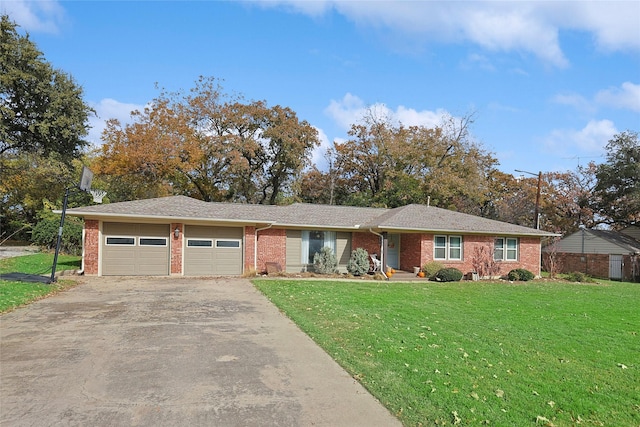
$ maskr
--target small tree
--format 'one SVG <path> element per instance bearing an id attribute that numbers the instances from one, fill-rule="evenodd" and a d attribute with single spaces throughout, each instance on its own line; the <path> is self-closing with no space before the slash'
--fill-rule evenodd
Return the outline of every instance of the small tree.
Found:
<path id="1" fill-rule="evenodd" d="M 484 245 L 482 246 L 475 246 L 472 258 L 471 260 L 473 268 L 479 277 L 491 277 L 499 274 L 500 270 L 500 266 L 493 258 L 493 249 L 491 245 Z"/>
<path id="2" fill-rule="evenodd" d="M 358 248 L 352 251 L 351 256 L 348 262 L 347 267 L 347 271 L 351 274 L 358 276 L 366 274 L 369 270 L 370 266 L 369 261 L 369 257 L 368 252 L 362 248 Z"/>
<path id="3" fill-rule="evenodd" d="M 561 237 L 555 237 L 552 243 L 547 246 L 543 258 L 543 265 L 545 269 L 549 274 L 550 278 L 555 278 L 557 274 L 562 268 L 562 260 L 559 256 L 558 249 L 558 243 Z"/>
<path id="4" fill-rule="evenodd" d="M 314 254 L 314 272 L 321 274 L 330 274 L 337 273 L 337 266 L 338 264 L 337 259 L 331 248 L 324 246 L 320 252 Z"/>

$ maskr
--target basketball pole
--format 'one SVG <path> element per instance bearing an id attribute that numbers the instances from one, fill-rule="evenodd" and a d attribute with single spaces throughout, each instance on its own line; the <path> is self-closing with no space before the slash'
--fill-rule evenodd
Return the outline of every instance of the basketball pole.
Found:
<path id="1" fill-rule="evenodd" d="M 74 194 L 80 191 L 90 192 L 93 174 L 85 165 L 83 167 L 80 183 L 72 187 L 67 187 L 65 190 L 65 194 L 58 233 L 56 246 L 53 263 L 50 280 L 47 282 L 50 284 L 56 281 L 55 273 L 62 240 L 63 229 L 69 197 L 72 189 L 76 188 L 77 190 L 73 191 Z"/>
<path id="2" fill-rule="evenodd" d="M 60 224 L 58 232 L 57 241 L 54 257 L 51 275 L 49 283 L 52 283 L 56 281 L 55 275 L 57 264 L 58 257 L 61 245 L 64 224 L 69 194 L 70 196 L 70 189 L 69 187 L 65 189 L 65 193 L 62 210 Z"/>

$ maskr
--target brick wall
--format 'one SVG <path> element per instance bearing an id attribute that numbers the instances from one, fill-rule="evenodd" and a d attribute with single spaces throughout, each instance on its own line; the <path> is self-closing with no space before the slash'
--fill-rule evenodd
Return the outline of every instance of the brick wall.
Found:
<path id="1" fill-rule="evenodd" d="M 428 262 L 433 261 L 433 234 L 403 234 L 401 238 L 401 269 L 412 272 L 413 267 L 422 266 Z M 534 238 L 524 237 L 519 239 L 519 261 L 499 261 L 500 269 L 499 275 L 506 275 L 512 268 L 525 268 L 536 275 L 540 275 L 540 238 Z M 490 248 L 489 253 L 493 253 L 494 236 L 463 235 L 463 259 L 459 261 L 455 260 L 436 260 L 446 267 L 457 268 L 465 274 L 474 271 L 473 262 L 475 247 L 484 246 Z"/>
<path id="2" fill-rule="evenodd" d="M 587 253 L 583 254 L 577 253 L 557 253 L 557 269 L 556 273 L 563 273 L 580 272 L 596 278 L 609 279 L 609 254 L 599 254 Z M 629 255 L 624 255 L 622 260 L 623 266 L 622 270 L 623 280 L 628 281 L 636 280 L 634 268 L 634 262 L 638 262 Z M 549 254 L 544 252 L 545 265 Z"/>
<path id="3" fill-rule="evenodd" d="M 98 274 L 100 247 L 99 224 L 99 220 L 85 220 L 84 225 L 84 233 L 83 252 L 84 274 L 89 275 L 96 275 Z"/>
<path id="4" fill-rule="evenodd" d="M 257 271 L 261 272 L 266 270 L 266 263 L 271 262 L 278 263 L 283 271 L 286 269 L 286 229 L 279 229 L 269 228 L 258 233 L 257 246 L 258 257 L 257 258 Z"/>
<path id="5" fill-rule="evenodd" d="M 255 241 L 256 227 L 252 226 L 246 226 L 244 229 L 244 268 L 245 272 L 253 269 L 255 265 Z"/>
<path id="6" fill-rule="evenodd" d="M 424 234 L 402 234 L 400 241 L 400 270 L 413 271 L 413 267 L 421 267 L 423 264 L 423 255 L 426 250 L 423 246 L 423 241 L 425 244 L 427 240 L 423 238 Z"/>
<path id="7" fill-rule="evenodd" d="M 170 274 L 175 275 L 182 274 L 183 258 L 183 245 L 184 229 L 183 224 L 177 223 L 172 223 L 170 227 L 171 236 L 170 241 Z M 178 237 L 175 236 L 174 231 L 177 227 L 180 231 Z"/>
<path id="8" fill-rule="evenodd" d="M 351 249 L 354 250 L 358 248 L 362 248 L 366 250 L 369 254 L 377 253 L 379 258 L 380 252 L 381 247 L 380 242 L 380 237 L 372 233 L 368 232 L 353 232 L 352 235 Z"/>

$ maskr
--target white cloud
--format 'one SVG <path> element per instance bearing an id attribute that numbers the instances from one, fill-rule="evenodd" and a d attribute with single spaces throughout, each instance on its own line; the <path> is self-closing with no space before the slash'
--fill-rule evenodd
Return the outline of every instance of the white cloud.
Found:
<path id="1" fill-rule="evenodd" d="M 640 85 L 629 82 L 624 82 L 620 88 L 610 88 L 606 90 L 603 90 L 597 93 L 595 99 L 597 103 L 621 109 L 628 109 L 636 112 L 640 112 Z"/>
<path id="2" fill-rule="evenodd" d="M 332 118 L 339 126 L 343 130 L 348 130 L 352 124 L 358 123 L 363 117 L 368 107 L 360 98 L 349 93 L 347 93 L 340 101 L 332 100 L 329 105 L 325 110 L 325 114 Z"/>
<path id="3" fill-rule="evenodd" d="M 145 106 L 141 105 L 120 102 L 110 98 L 106 98 L 96 103 L 89 103 L 91 107 L 95 110 L 96 115 L 90 117 L 89 122 L 91 127 L 87 138 L 89 142 L 96 146 L 102 144 L 101 135 L 106 126 L 106 121 L 110 119 L 118 119 L 122 125 L 132 122 L 130 113 L 135 110 L 143 110 Z"/>
<path id="4" fill-rule="evenodd" d="M 491 63 L 490 59 L 483 55 L 478 54 L 474 53 L 469 55 L 468 55 L 462 65 L 463 67 L 468 68 L 476 67 L 486 71 L 492 72 L 496 71 L 496 67 Z"/>
<path id="5" fill-rule="evenodd" d="M 8 15 L 11 20 L 19 24 L 22 29 L 29 32 L 34 32 L 57 33 L 60 25 L 65 20 L 65 12 L 61 5 L 56 1 L 8 0 L 0 0 L 0 13 Z"/>
<path id="6" fill-rule="evenodd" d="M 582 1 L 580 2 L 570 2 L 562 16 L 570 28 L 586 31 L 593 33 L 596 44 L 599 48 L 607 51 L 628 50 L 640 50 L 640 32 L 639 28 L 640 2 L 636 1 Z"/>
<path id="7" fill-rule="evenodd" d="M 595 106 L 592 102 L 581 95 L 574 93 L 565 93 L 563 94 L 559 94 L 553 97 L 552 101 L 558 104 L 570 106 L 580 111 L 584 111 L 590 113 L 594 113 L 596 110 Z"/>
<path id="8" fill-rule="evenodd" d="M 607 143 L 618 131 L 612 121 L 606 120 L 591 120 L 581 130 L 567 129 L 561 129 L 552 131 L 550 135 L 545 140 L 545 144 L 546 148 L 556 153 L 578 157 L 585 155 L 603 154 Z"/>
<path id="9" fill-rule="evenodd" d="M 313 165 L 316 165 L 319 169 L 323 169 L 327 167 L 327 162 L 324 157 L 328 149 L 332 147 L 332 143 L 329 139 L 325 132 L 321 129 L 316 127 L 321 145 L 313 150 L 312 155 L 311 161 Z"/>
<path id="10" fill-rule="evenodd" d="M 409 41 L 414 42 L 416 37 L 423 41 L 448 42 L 472 42 L 490 51 L 527 52 L 535 55 L 545 62 L 558 67 L 565 67 L 568 63 L 562 51 L 559 38 L 560 31 L 590 32 L 597 47 L 605 51 L 628 50 L 640 51 L 640 39 L 638 31 L 638 17 L 640 13 L 640 2 L 634 1 L 601 2 L 585 1 L 558 2 L 498 1 L 449 2 L 441 1 L 408 1 L 398 2 L 334 0 L 328 1 L 282 0 L 252 1 L 267 7 L 282 7 L 315 17 L 332 10 L 343 15 L 361 27 L 387 30 L 408 36 Z"/>
<path id="11" fill-rule="evenodd" d="M 389 118 L 392 122 L 399 123 L 406 126 L 419 126 L 434 127 L 442 124 L 444 118 L 449 116 L 448 112 L 442 109 L 434 111 L 424 110 L 420 111 L 402 106 L 398 106 L 396 110 L 390 109 L 386 104 L 380 103 L 371 104 L 367 105 L 362 99 L 348 92 L 340 101 L 332 100 L 324 112 L 335 121 L 345 132 L 354 124 L 360 123 L 370 110 L 375 111 L 376 116 Z"/>

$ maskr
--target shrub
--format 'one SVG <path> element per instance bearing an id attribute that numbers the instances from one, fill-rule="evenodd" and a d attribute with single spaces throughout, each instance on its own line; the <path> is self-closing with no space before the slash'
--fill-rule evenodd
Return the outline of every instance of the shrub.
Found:
<path id="1" fill-rule="evenodd" d="M 423 265 L 422 269 L 425 273 L 426 277 L 431 280 L 434 280 L 435 278 L 436 273 L 444 268 L 444 265 L 436 261 L 432 261 Z"/>
<path id="2" fill-rule="evenodd" d="M 444 268 L 440 270 L 435 274 L 435 278 L 437 281 L 446 282 L 459 281 L 463 278 L 463 273 L 459 269 L 453 268 Z"/>
<path id="3" fill-rule="evenodd" d="M 331 248 L 327 247 L 323 247 L 320 252 L 314 254 L 314 271 L 319 274 L 330 274 L 337 273 L 337 266 L 338 264 L 337 259 Z"/>
<path id="4" fill-rule="evenodd" d="M 511 281 L 527 281 L 531 280 L 535 278 L 535 275 L 531 272 L 527 270 L 522 268 L 517 268 L 519 269 L 514 269 L 509 272 L 508 275 L 508 279 Z"/>
<path id="5" fill-rule="evenodd" d="M 351 256 L 347 264 L 347 271 L 351 274 L 358 276 L 366 274 L 369 270 L 370 266 L 368 253 L 365 249 L 361 248 L 357 248 L 351 252 Z"/>
<path id="6" fill-rule="evenodd" d="M 60 220 L 60 218 L 50 217 L 40 219 L 33 229 L 31 239 L 33 243 L 47 250 L 55 249 L 57 242 Z M 73 255 L 80 255 L 82 252 L 82 232 L 83 226 L 81 221 L 75 218 L 65 218 L 61 243 L 61 252 Z"/>
<path id="7" fill-rule="evenodd" d="M 566 280 L 574 282 L 593 282 L 593 279 L 591 278 L 587 275 L 581 272 L 571 272 L 566 275 Z"/>

